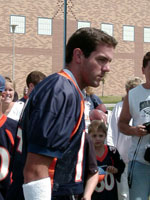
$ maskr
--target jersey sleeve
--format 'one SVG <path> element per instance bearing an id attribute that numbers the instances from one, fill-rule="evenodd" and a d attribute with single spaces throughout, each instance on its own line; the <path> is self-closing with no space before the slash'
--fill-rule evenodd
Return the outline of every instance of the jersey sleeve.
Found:
<path id="1" fill-rule="evenodd" d="M 96 156 L 95 149 L 92 141 L 90 135 L 86 133 L 85 136 L 86 153 L 86 160 L 87 158 L 86 165 L 86 170 L 88 174 L 93 174 L 97 173 L 98 170 Z"/>
<path id="2" fill-rule="evenodd" d="M 27 126 L 22 128 L 26 130 L 29 145 L 28 146 L 28 151 L 31 152 L 45 155 L 53 157 L 57 157 L 60 158 L 65 150 L 69 144 L 70 140 L 70 136 L 74 128 L 79 117 L 80 111 L 80 102 L 81 100 L 77 91 L 74 86 L 72 82 L 63 77 L 57 76 L 49 80 L 47 79 L 36 89 L 30 98 L 25 110 L 25 116 L 23 120 L 28 121 Z"/>
<path id="3" fill-rule="evenodd" d="M 125 164 L 118 151 L 115 147 L 113 147 L 109 146 L 109 148 L 111 152 L 112 158 L 113 156 L 114 164 L 114 168 L 115 166 L 118 170 L 118 173 L 114 174 L 115 178 L 119 181 L 117 182 L 120 182 L 121 176 L 121 175 L 124 171 L 125 167 Z"/>

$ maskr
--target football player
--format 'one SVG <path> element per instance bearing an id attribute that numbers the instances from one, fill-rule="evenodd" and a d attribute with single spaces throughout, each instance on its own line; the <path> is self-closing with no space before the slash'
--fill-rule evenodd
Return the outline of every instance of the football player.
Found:
<path id="1" fill-rule="evenodd" d="M 13 165 L 12 174 L 12 179 L 13 181 L 10 187 L 9 188 L 7 195 L 7 200 L 17 200 L 24 199 L 22 185 L 24 181 L 23 176 L 23 170 L 26 158 L 26 150 L 27 152 L 26 146 L 27 146 L 25 138 L 23 141 L 22 130 L 22 117 L 21 115 L 19 122 L 17 133 L 17 136 L 15 144 L 15 149 Z M 27 104 L 27 100 L 32 91 L 38 83 L 42 81 L 46 76 L 45 74 L 39 71 L 33 71 L 29 73 L 26 79 L 26 83 L 28 88 L 28 94 L 21 99 L 19 100 L 21 101 Z M 23 115 L 23 110 L 22 113 Z"/>
<path id="2" fill-rule="evenodd" d="M 105 72 L 109 72 L 109 65 L 113 57 L 113 53 L 117 43 L 115 39 L 102 31 L 94 28 L 83 28 L 77 30 L 69 39 L 66 49 L 66 68 L 60 72 L 51 75 L 39 83 L 29 99 L 29 101 L 24 113 L 26 125 L 23 126 L 23 130 L 27 134 L 28 152 L 24 172 L 24 183 L 23 187 L 25 199 L 40 200 L 51 200 L 51 179 L 49 175 L 49 166 L 56 160 L 54 164 L 55 170 L 54 177 L 53 192 L 52 194 L 55 199 L 69 199 L 74 195 L 78 195 L 83 193 L 83 188 L 84 182 L 83 178 L 84 174 L 84 167 L 83 163 L 85 159 L 84 148 L 85 141 L 84 132 L 85 127 L 84 116 L 84 100 L 81 91 L 87 86 L 98 87 L 101 80 L 105 74 Z M 91 195 L 92 191 L 87 189 L 83 197 L 85 199 L 89 199 Z M 64 184 L 64 188 L 60 187 Z M 70 166 L 73 165 L 74 169 Z M 76 173 L 73 172 L 75 169 Z"/>
<path id="3" fill-rule="evenodd" d="M 0 74 L 0 200 L 4 200 L 6 197 L 6 193 L 7 195 L 8 188 L 11 182 L 11 170 L 12 160 L 14 148 L 15 139 L 16 135 L 17 128 L 18 122 L 10 118 L 3 114 L 2 109 L 2 96 L 6 94 L 4 93 L 5 87 L 5 80 Z"/>

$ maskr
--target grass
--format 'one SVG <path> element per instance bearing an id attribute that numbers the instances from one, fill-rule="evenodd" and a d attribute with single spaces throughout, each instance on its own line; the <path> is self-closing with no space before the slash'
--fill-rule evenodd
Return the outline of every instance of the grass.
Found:
<path id="1" fill-rule="evenodd" d="M 112 111 L 114 107 L 107 107 L 107 109 Z"/>
<path id="2" fill-rule="evenodd" d="M 104 104 L 110 104 L 108 103 L 112 104 L 115 104 L 120 101 L 121 101 L 122 97 L 120 96 L 100 96 L 100 98 Z"/>
<path id="3" fill-rule="evenodd" d="M 112 107 L 109 105 L 108 107 L 107 104 L 115 104 L 121 101 L 122 97 L 123 96 L 100 96 L 100 98 L 104 104 L 106 104 L 107 109 L 109 110 L 113 110 L 114 106 Z"/>

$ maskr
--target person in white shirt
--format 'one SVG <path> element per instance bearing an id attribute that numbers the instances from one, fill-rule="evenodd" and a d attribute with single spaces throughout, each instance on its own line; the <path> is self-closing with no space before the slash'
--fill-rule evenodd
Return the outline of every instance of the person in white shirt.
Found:
<path id="1" fill-rule="evenodd" d="M 120 154 L 126 165 L 124 172 L 121 177 L 121 181 L 122 182 L 118 183 L 118 199 L 121 200 L 129 200 L 129 191 L 127 179 L 128 161 L 128 151 L 130 147 L 131 143 L 131 136 L 125 135 L 119 131 L 118 124 L 118 122 L 122 108 L 123 104 L 123 101 L 121 101 L 116 104 L 112 112 L 112 115 L 110 121 L 108 125 L 107 142 L 107 144 L 112 146 L 116 147 Z M 129 90 L 135 87 L 141 83 L 142 82 L 140 78 L 136 77 L 135 77 L 128 80 L 125 85 L 126 92 L 128 93 Z M 132 123 L 132 120 L 129 122 Z"/>
<path id="2" fill-rule="evenodd" d="M 147 130 L 145 123 L 147 122 L 150 123 L 150 52 L 147 52 L 143 58 L 142 68 L 142 72 L 145 78 L 145 82 L 141 84 L 129 91 L 129 93 L 125 96 L 122 110 L 120 116 L 118 124 L 120 131 L 127 135 L 132 135 L 132 142 L 131 146 L 129 150 L 129 169 L 128 178 L 129 188 L 130 200 L 145 200 L 149 198 L 150 194 L 150 155 L 148 161 L 145 157 L 146 148 L 150 143 L 150 130 Z M 133 125 L 128 125 L 131 118 L 133 119 Z"/>

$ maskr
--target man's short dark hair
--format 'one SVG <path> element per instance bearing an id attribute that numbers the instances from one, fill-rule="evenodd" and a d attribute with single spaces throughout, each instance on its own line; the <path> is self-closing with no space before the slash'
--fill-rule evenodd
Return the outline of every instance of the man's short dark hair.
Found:
<path id="1" fill-rule="evenodd" d="M 99 29 L 93 28 L 80 28 L 72 35 L 68 41 L 67 45 L 66 46 L 66 62 L 67 64 L 71 62 L 72 61 L 73 51 L 75 48 L 79 48 L 81 49 L 83 53 L 86 58 L 89 57 L 92 52 L 96 50 L 96 49 L 99 44 L 111 46 L 115 48 L 117 44 L 117 41 L 111 36 Z"/>
<path id="2" fill-rule="evenodd" d="M 35 86 L 41 81 L 45 78 L 46 78 L 46 75 L 43 73 L 39 71 L 31 71 L 33 72 L 29 73 L 26 79 L 26 83 L 29 88 L 29 84 L 31 83 Z"/>
<path id="3" fill-rule="evenodd" d="M 148 52 L 144 55 L 143 62 L 143 67 L 145 68 L 148 64 L 150 60 L 150 52 Z"/>

